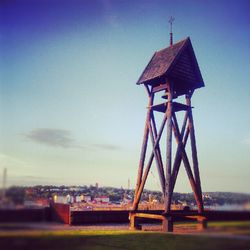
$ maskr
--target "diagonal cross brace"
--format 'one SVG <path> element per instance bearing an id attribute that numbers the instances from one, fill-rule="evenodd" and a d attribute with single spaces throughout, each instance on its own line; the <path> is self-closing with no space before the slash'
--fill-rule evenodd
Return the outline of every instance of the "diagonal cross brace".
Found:
<path id="1" fill-rule="evenodd" d="M 136 197 L 134 197 L 133 210 L 136 210 L 138 206 L 141 195 L 146 182 L 147 177 L 149 173 L 153 160 L 155 153 L 154 155 L 154 151 L 159 144 L 160 139 L 163 131 L 164 129 L 165 124 L 167 120 L 167 115 L 165 114 L 158 134 L 156 138 L 155 143 L 153 147 L 153 150 L 149 158 L 149 160 L 147 165 L 144 171 L 144 173 L 139 186 L 138 189 L 137 194 L 136 192 Z"/>
<path id="2" fill-rule="evenodd" d="M 157 138 L 157 133 L 155 129 L 155 136 L 153 133 L 152 125 L 150 122 L 149 127 L 150 135 L 152 143 L 153 150 L 154 156 L 156 160 L 156 163 L 158 171 L 159 177 L 161 184 L 161 186 L 163 194 L 165 193 L 165 177 L 164 172 L 163 165 L 161 157 L 160 149 L 159 144 L 155 146 L 155 138 Z M 152 116 L 153 118 L 153 113 Z"/>
<path id="3" fill-rule="evenodd" d="M 194 178 L 193 175 L 188 158 L 186 153 L 185 148 L 181 139 L 181 136 L 178 127 L 177 123 L 172 121 L 173 123 L 173 129 L 174 133 L 178 146 L 180 149 L 181 155 L 184 165 L 186 171 L 191 185 L 192 189 L 194 193 L 194 197 L 198 206 L 198 208 L 201 204 L 201 202 L 199 198 L 199 192 Z"/>
<path id="4" fill-rule="evenodd" d="M 172 187 L 171 188 L 172 192 L 173 192 L 177 177 L 181 163 L 182 158 L 181 155 L 181 146 L 182 145 L 178 144 L 177 148 L 174 162 L 173 167 L 171 178 Z M 185 148 L 189 134 L 189 127 L 186 128 L 187 122 L 188 116 L 188 112 L 186 112 L 183 122 L 182 129 L 180 135 L 180 141 L 182 141 L 183 139 L 183 147 Z M 173 119 L 176 126 L 176 129 L 179 131 L 178 123 L 177 122 L 176 116 L 177 115 L 173 114 Z M 185 130 L 185 128 L 186 129 L 186 133 Z M 184 134 L 185 132 L 185 136 Z M 183 138 L 184 136 L 184 139 Z"/>

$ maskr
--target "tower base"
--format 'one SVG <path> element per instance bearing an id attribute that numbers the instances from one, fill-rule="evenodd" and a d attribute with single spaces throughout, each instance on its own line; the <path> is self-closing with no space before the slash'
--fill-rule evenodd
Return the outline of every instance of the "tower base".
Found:
<path id="1" fill-rule="evenodd" d="M 141 230 L 142 228 L 138 221 L 139 218 L 149 219 L 153 219 L 162 221 L 162 231 L 167 232 L 173 232 L 173 221 L 171 216 L 167 215 L 168 216 L 155 214 L 143 213 L 135 212 L 131 212 L 129 213 L 130 225 L 130 230 Z"/>
<path id="2" fill-rule="evenodd" d="M 165 232 L 173 232 L 173 228 L 174 224 L 173 218 L 177 216 L 178 215 L 169 215 L 171 214 L 164 215 L 147 213 L 135 212 L 130 212 L 129 215 L 130 225 L 129 229 L 132 230 L 142 230 L 142 226 L 139 223 L 139 219 L 141 218 L 145 219 L 158 220 L 162 222 L 162 231 Z M 181 218 L 185 217 L 189 219 L 196 220 L 197 222 L 197 230 L 205 230 L 207 227 L 207 218 L 201 215 L 183 215 L 182 213 Z"/>

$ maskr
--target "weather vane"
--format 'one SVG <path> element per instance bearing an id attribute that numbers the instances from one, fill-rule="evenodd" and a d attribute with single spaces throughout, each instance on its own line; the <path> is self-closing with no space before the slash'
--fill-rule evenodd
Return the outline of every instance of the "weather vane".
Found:
<path id="1" fill-rule="evenodd" d="M 173 19 L 175 18 L 171 16 L 169 20 L 170 26 L 170 46 L 173 45 L 173 39 L 172 26 L 175 19 Z"/>

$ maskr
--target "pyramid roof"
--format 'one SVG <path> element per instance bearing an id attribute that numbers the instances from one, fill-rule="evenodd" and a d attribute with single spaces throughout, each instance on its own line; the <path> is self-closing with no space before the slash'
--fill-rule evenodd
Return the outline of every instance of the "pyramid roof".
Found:
<path id="1" fill-rule="evenodd" d="M 153 56 L 148 64 L 136 84 L 148 84 L 154 86 L 166 83 L 168 80 L 172 81 L 174 86 L 174 90 L 178 95 L 185 94 L 188 90 L 192 90 L 197 88 L 204 87 L 204 84 L 191 42 L 190 37 L 187 38 L 159 51 L 155 52 Z"/>

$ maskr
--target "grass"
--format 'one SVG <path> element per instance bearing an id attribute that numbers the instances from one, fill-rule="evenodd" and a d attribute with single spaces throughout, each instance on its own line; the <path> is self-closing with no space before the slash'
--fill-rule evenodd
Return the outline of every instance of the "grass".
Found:
<path id="1" fill-rule="evenodd" d="M 225 233 L 228 233 L 236 235 L 243 235 L 250 236 L 250 221 L 231 221 L 227 222 L 210 222 L 208 223 L 208 227 L 210 231 L 221 231 Z"/>
<path id="2" fill-rule="evenodd" d="M 244 240 L 225 238 L 212 238 L 204 236 L 189 236 L 160 233 L 146 232 L 113 231 L 66 231 L 32 232 L 15 234 L 11 235 L 10 233 L 0 237 L 0 245 L 3 250 L 22 249 L 29 250 L 34 249 L 38 250 L 42 249 L 55 250 L 59 249 L 62 250 L 68 250 L 72 249 L 77 250 L 85 249 L 90 250 L 123 249 L 132 250 L 141 249 L 145 250 L 149 249 L 151 250 L 155 249 L 178 250 L 184 249 L 187 250 L 224 250 L 222 249 L 233 250 L 250 249 L 250 240 Z"/>
<path id="3" fill-rule="evenodd" d="M 132 231 L 110 230 L 106 231 L 102 230 L 97 231 L 71 230 L 51 230 L 47 231 L 37 230 L 26 230 L 28 229 L 11 231 L 11 230 L 0 231 L 0 246 L 1 250 L 18 250 L 22 249 L 29 250 L 33 249 L 38 250 L 44 249 L 63 250 L 99 250 L 114 249 L 135 250 L 139 249 L 146 250 L 162 249 L 169 250 L 211 250 L 245 250 L 250 249 L 250 240 L 244 239 L 237 236 L 240 235 L 250 235 L 250 221 L 246 222 L 209 222 L 209 228 L 208 233 L 225 233 L 228 235 L 236 235 L 233 237 L 213 237 L 206 235 L 183 235 L 169 234 L 158 232 Z"/>
<path id="4" fill-rule="evenodd" d="M 225 221 L 227 222 L 224 221 L 220 222 L 209 222 L 209 226 L 216 227 L 224 228 L 229 227 L 240 227 L 247 228 L 249 227 L 250 229 L 250 221 Z"/>

